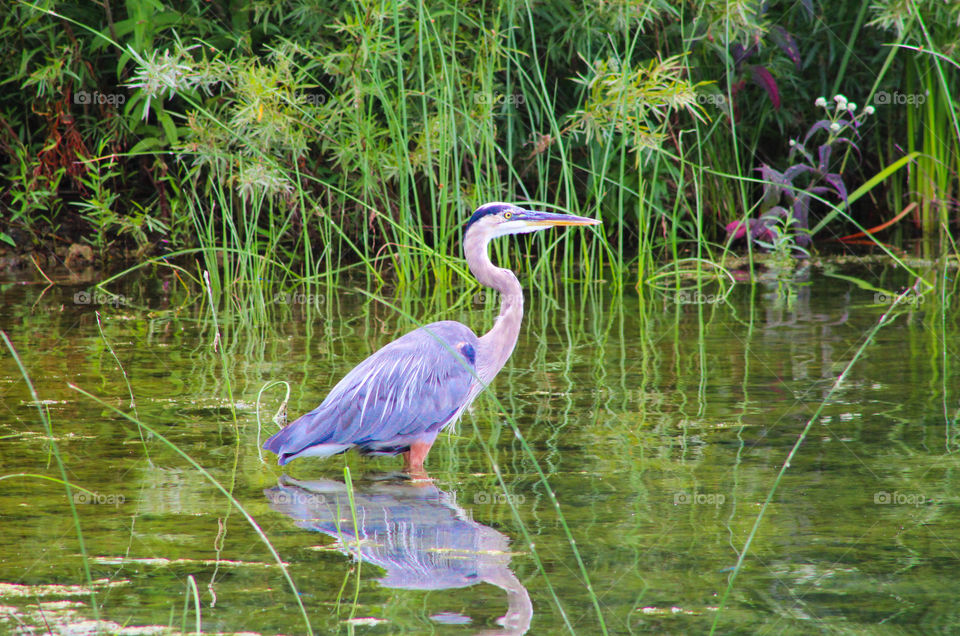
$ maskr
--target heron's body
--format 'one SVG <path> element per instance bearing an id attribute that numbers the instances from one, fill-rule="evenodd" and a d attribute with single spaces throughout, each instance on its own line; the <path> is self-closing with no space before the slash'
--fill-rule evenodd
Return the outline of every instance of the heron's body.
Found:
<path id="1" fill-rule="evenodd" d="M 469 328 L 458 322 L 444 321 L 430 324 L 410 332 L 383 347 L 354 368 L 331 391 L 321 405 L 282 430 L 269 440 L 265 448 L 278 453 L 280 463 L 284 464 L 298 457 L 332 455 L 356 446 L 362 454 L 378 455 L 405 452 L 416 442 L 432 444 L 439 432 L 454 420 L 480 390 L 475 378 L 477 337 Z M 387 420 L 391 425 L 390 432 L 384 436 L 379 425 Z"/>
<path id="2" fill-rule="evenodd" d="M 263 447 L 277 454 L 281 465 L 300 457 L 333 455 L 355 447 L 364 455 L 405 454 L 407 469 L 422 470 L 423 460 L 440 431 L 452 423 L 506 364 L 516 344 L 523 313 L 522 287 L 511 270 L 494 267 L 487 255 L 488 240 L 497 236 L 535 231 L 553 225 L 587 225 L 597 221 L 574 216 L 533 212 L 496 202 L 480 207 L 469 220 L 464 237 L 465 254 L 471 270 L 481 283 L 501 293 L 501 311 L 493 328 L 481 338 L 461 322 L 445 321 L 431 323 L 410 332 L 381 348 L 354 368 L 331 391 L 321 405 L 273 435 Z"/>

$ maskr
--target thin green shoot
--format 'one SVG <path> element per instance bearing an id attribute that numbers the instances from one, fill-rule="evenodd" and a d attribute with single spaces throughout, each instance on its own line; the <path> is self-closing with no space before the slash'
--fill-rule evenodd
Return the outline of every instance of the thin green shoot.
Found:
<path id="1" fill-rule="evenodd" d="M 233 495 L 208 471 L 189 455 L 168 439 L 158 430 L 108 403 L 99 397 L 71 383 L 67 383 L 70 388 L 85 396 L 104 408 L 150 433 L 181 457 L 226 497 L 233 507 L 237 509 L 252 528 L 280 568 L 283 576 L 287 582 L 295 599 L 303 619 L 308 634 L 312 635 L 313 631 L 299 592 L 288 570 L 287 565 L 281 558 L 273 545 L 254 518 Z"/>
<path id="2" fill-rule="evenodd" d="M 814 423 L 819 421 L 823 409 L 831 402 L 834 395 L 840 388 L 849 373 L 873 341 L 879 331 L 895 317 L 895 309 L 911 292 L 916 293 L 921 279 L 918 278 L 914 286 L 901 293 L 877 322 L 866 334 L 862 342 L 833 384 L 816 410 L 808 420 L 784 461 L 761 507 L 729 577 L 728 583 L 721 598 L 711 626 L 710 635 L 716 632 L 723 610 L 737 578 L 742 569 L 766 513 L 780 484 L 794 457 L 804 442 Z"/>
<path id="3" fill-rule="evenodd" d="M 186 634 L 187 628 L 187 620 L 190 600 L 194 600 L 195 614 L 195 628 L 194 633 L 199 636 L 202 632 L 202 626 L 201 609 L 198 589 L 194 578 L 191 573 L 187 578 L 181 624 L 181 632 Z"/>
<path id="4" fill-rule="evenodd" d="M 284 386 L 286 390 L 285 396 L 272 419 L 278 427 L 282 427 L 282 423 L 286 418 L 286 408 L 290 398 L 290 386 L 288 382 L 281 380 L 275 380 L 267 383 L 261 387 L 257 394 L 256 407 L 257 437 L 257 448 L 259 457 L 261 462 L 265 462 L 262 451 L 261 434 L 262 429 L 261 412 L 261 398 L 263 393 L 274 386 Z"/>
<path id="5" fill-rule="evenodd" d="M 89 593 L 95 621 L 99 621 L 99 610 L 86 547 L 73 493 L 75 486 L 69 481 L 65 465 L 60 454 L 59 447 L 53 434 L 48 412 L 45 406 L 41 402 L 30 377 L 10 339 L 5 331 L 0 330 L 0 335 L 18 367 L 26 385 L 30 392 L 33 403 L 35 404 L 54 458 L 57 464 L 60 475 L 60 482 L 64 485 L 67 501 L 69 505 L 80 552 L 84 573 L 89 589 Z M 80 489 L 86 492 L 91 492 L 84 489 Z"/>

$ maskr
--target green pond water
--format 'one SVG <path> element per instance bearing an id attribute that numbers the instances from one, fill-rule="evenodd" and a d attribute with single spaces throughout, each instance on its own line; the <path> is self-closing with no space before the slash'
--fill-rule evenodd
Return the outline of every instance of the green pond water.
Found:
<path id="1" fill-rule="evenodd" d="M 425 464 L 433 482 L 412 484 L 398 477 L 400 458 L 307 458 L 281 468 L 257 445 L 278 427 L 272 420 L 286 392 L 277 385 L 260 395 L 262 431 L 258 438 L 257 392 L 273 379 L 290 383 L 289 419 L 313 408 L 356 362 L 412 327 L 412 320 L 456 319 L 481 332 L 490 327 L 498 309 L 495 299 L 466 286 L 456 296 L 377 290 L 401 312 L 357 291 L 368 283 L 266 299 L 267 319 L 246 307 L 242 289 L 218 303 L 219 339 L 205 297 L 167 274 L 110 285 L 122 302 L 82 294 L 90 282 L 10 280 L 0 284 L 0 321 L 32 379 L 71 484 L 83 547 L 63 484 L 26 475 L 62 476 L 27 384 L 5 345 L 0 355 L 0 633 L 163 633 L 195 628 L 194 582 L 205 632 L 307 633 L 297 593 L 317 634 L 599 634 L 621 634 L 671 634 L 716 633 L 960 633 L 960 464 L 958 460 L 958 312 L 951 300 L 955 272 L 925 271 L 938 290 L 897 308 L 835 389 L 834 385 L 889 306 L 887 297 L 816 268 L 801 282 L 739 284 L 717 303 L 716 290 L 614 293 L 605 285 L 572 287 L 548 297 L 529 292 L 524 326 L 514 355 L 491 387 L 466 414 L 455 432 L 441 435 Z M 914 281 L 881 264 L 837 271 L 897 291 Z M 296 594 L 256 528 L 211 480 L 228 490 L 286 563 Z M 766 498 L 778 484 L 725 602 L 729 582 Z M 70 383 L 144 422 L 154 434 L 69 387 Z M 808 435 L 777 485 L 786 457 L 811 418 Z M 353 481 L 352 505 L 344 481 L 347 466 Z M 200 464 L 204 475 L 159 436 Z"/>

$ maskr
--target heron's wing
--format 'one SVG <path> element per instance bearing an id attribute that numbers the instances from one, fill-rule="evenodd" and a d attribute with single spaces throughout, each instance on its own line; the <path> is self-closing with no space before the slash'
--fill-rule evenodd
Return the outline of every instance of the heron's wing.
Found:
<path id="1" fill-rule="evenodd" d="M 475 377 L 477 337 L 469 328 L 457 322 L 443 321 L 417 329 L 388 344 L 359 364 L 334 387 L 323 403 L 279 432 L 267 441 L 263 447 L 283 457 L 299 454 L 314 446 L 310 454 L 333 454 L 354 445 L 372 449 L 390 448 L 392 440 L 409 442 L 420 434 L 435 434 L 455 417 L 467 403 Z"/>

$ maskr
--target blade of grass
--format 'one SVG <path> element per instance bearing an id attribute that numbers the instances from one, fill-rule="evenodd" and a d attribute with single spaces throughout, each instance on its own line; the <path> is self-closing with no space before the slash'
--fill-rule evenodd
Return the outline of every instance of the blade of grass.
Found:
<path id="1" fill-rule="evenodd" d="M 45 431 L 60 473 L 61 481 L 65 488 L 67 500 L 70 508 L 81 556 L 84 572 L 89 588 L 91 603 L 94 615 L 94 620 L 99 622 L 99 610 L 83 534 L 72 491 L 73 487 L 68 478 L 65 465 L 60 454 L 58 445 L 53 434 L 48 412 L 45 409 L 40 400 L 33 384 L 17 352 L 5 331 L 0 330 L 0 335 L 16 363 L 32 397 Z"/>
<path id="2" fill-rule="evenodd" d="M 851 193 L 848 197 L 846 203 L 843 207 L 836 207 L 824 216 L 816 226 L 810 230 L 810 234 L 814 235 L 822 229 L 851 205 L 905 165 L 922 154 L 918 151 L 914 151 L 906 155 L 879 172 Z"/>
<path id="3" fill-rule="evenodd" d="M 736 580 L 741 570 L 762 522 L 782 479 L 789 468 L 794 457 L 801 447 L 813 425 L 819 418 L 821 413 L 857 362 L 872 342 L 879 330 L 887 324 L 898 304 L 911 292 L 916 293 L 921 279 L 917 279 L 913 287 L 907 289 L 894 300 L 890 307 L 865 336 L 863 342 L 857 349 L 851 359 L 837 378 L 816 410 L 802 429 L 797 440 L 787 455 L 762 505 L 755 521 L 741 550 L 720 601 L 709 634 L 714 634 L 717 629 L 722 612 Z"/>
<path id="4" fill-rule="evenodd" d="M 303 619 L 308 634 L 312 635 L 313 631 L 299 592 L 288 570 L 287 564 L 283 562 L 275 548 L 254 518 L 230 492 L 215 477 L 188 454 L 168 439 L 159 431 L 115 407 L 91 393 L 71 383 L 67 383 L 69 387 L 119 416 L 142 428 L 154 436 L 180 456 L 214 486 L 240 512 L 268 550 L 278 565 L 293 594 Z"/>
<path id="5" fill-rule="evenodd" d="M 181 624 L 181 632 L 186 633 L 187 629 L 186 627 L 190 600 L 193 599 L 195 608 L 195 634 L 199 636 L 202 632 L 202 627 L 201 610 L 198 589 L 193 574 L 187 576 L 186 588 L 184 598 L 184 603 Z"/>

